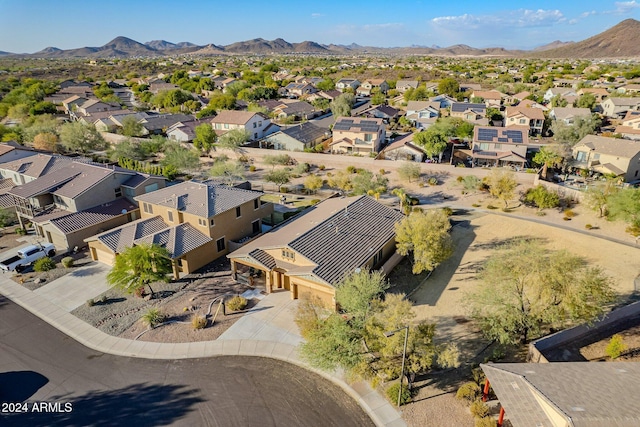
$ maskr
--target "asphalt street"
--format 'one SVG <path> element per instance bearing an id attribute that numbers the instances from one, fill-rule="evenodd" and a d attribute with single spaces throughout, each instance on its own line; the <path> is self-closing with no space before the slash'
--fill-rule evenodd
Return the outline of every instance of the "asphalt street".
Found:
<path id="1" fill-rule="evenodd" d="M 221 357 L 164 361 L 119 357 L 100 353 L 84 347 L 0 295 L 0 426 L 219 426 L 370 426 L 374 425 L 358 404 L 337 386 L 314 373 L 284 362 L 256 357 Z"/>

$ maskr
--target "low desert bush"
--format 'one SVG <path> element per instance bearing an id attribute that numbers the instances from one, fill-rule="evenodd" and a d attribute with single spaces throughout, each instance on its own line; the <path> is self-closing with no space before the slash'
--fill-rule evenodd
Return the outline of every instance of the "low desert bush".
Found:
<path id="1" fill-rule="evenodd" d="M 468 405 L 480 398 L 481 393 L 481 389 L 479 385 L 475 382 L 468 382 L 461 385 L 458 389 L 456 393 L 456 398 L 465 401 Z"/>
<path id="2" fill-rule="evenodd" d="M 565 209 L 564 212 L 564 216 L 570 218 L 571 218 L 577 215 L 575 213 L 573 210 L 569 209 Z"/>
<path id="3" fill-rule="evenodd" d="M 627 347 L 623 341 L 623 337 L 619 334 L 614 334 L 611 338 L 607 346 L 606 345 L 605 353 L 612 359 L 616 359 L 622 355 L 627 349 Z"/>
<path id="4" fill-rule="evenodd" d="M 207 325 L 208 321 L 206 317 L 201 315 L 194 314 L 191 320 L 192 327 L 197 330 L 202 329 L 204 329 Z"/>
<path id="5" fill-rule="evenodd" d="M 474 417 L 483 418 L 487 416 L 489 412 L 489 408 L 488 407 L 485 403 L 480 400 L 476 400 L 470 404 L 470 411 L 471 413 Z"/>
<path id="6" fill-rule="evenodd" d="M 247 299 L 241 296 L 237 295 L 230 299 L 226 302 L 226 306 L 229 310 L 234 311 L 239 311 L 244 309 L 247 305 Z"/>
<path id="7" fill-rule="evenodd" d="M 61 263 L 65 268 L 69 268 L 73 266 L 75 261 L 73 257 L 64 257 L 63 259 L 62 257 Z"/>
<path id="8" fill-rule="evenodd" d="M 474 427 L 496 427 L 498 422 L 494 419 L 490 417 L 485 417 L 483 418 L 476 418 L 475 420 Z"/>
<path id="9" fill-rule="evenodd" d="M 89 299 L 86 301 L 86 305 L 89 307 L 91 307 L 95 305 L 95 303 L 94 299 Z"/>
<path id="10" fill-rule="evenodd" d="M 152 307 L 147 310 L 141 319 L 145 325 L 146 325 L 150 328 L 153 328 L 164 321 L 165 317 L 163 313 L 158 308 Z"/>
<path id="11" fill-rule="evenodd" d="M 385 393 L 387 397 L 392 403 L 397 404 L 399 391 L 400 383 L 394 383 L 386 389 Z M 403 385 L 401 394 L 400 399 L 400 404 L 403 405 L 409 403 L 411 400 L 411 392 L 406 385 Z"/>
<path id="12" fill-rule="evenodd" d="M 56 267 L 56 263 L 51 258 L 47 257 L 44 257 L 39 259 L 34 262 L 34 270 L 38 272 L 43 272 L 55 269 Z"/>

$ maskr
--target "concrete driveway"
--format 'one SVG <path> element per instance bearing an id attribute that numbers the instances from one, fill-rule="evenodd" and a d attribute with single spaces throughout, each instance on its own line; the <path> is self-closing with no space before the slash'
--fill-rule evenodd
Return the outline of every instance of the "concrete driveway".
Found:
<path id="1" fill-rule="evenodd" d="M 92 262 L 87 265 L 82 267 L 76 268 L 71 272 L 62 277 L 51 282 L 37 289 L 34 292 L 44 297 L 54 304 L 68 312 L 72 311 L 90 299 L 102 294 L 110 288 L 106 281 L 106 276 L 111 267 L 99 262 Z"/>

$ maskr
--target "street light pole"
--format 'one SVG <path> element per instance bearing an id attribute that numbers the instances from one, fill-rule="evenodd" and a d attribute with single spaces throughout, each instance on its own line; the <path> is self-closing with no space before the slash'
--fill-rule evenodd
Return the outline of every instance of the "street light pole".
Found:
<path id="1" fill-rule="evenodd" d="M 400 377 L 400 383 L 398 395 L 397 406 L 400 407 L 401 401 L 403 382 L 406 353 L 408 338 L 409 325 L 402 327 L 395 330 L 383 333 L 388 338 L 394 335 L 398 332 L 404 329 L 405 333 L 403 349 L 402 361 Z"/>

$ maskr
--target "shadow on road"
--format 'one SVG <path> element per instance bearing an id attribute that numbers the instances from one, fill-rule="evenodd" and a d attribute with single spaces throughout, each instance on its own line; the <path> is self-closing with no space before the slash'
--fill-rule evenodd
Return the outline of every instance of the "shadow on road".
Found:
<path id="1" fill-rule="evenodd" d="M 185 414 L 195 409 L 195 405 L 203 401 L 196 390 L 182 385 L 136 384 L 131 386 L 115 390 L 91 392 L 81 396 L 75 396 L 63 395 L 51 397 L 47 402 L 62 402 L 61 411 L 44 413 L 36 412 L 30 412 L 6 417 L 2 426 L 65 426 L 69 427 L 82 426 L 106 427 L 127 425 L 139 427 L 143 426 L 170 425 L 181 419 Z M 66 402 L 73 404 L 69 412 L 64 412 Z"/>
<path id="2" fill-rule="evenodd" d="M 49 382 L 48 378 L 34 371 L 13 371 L 9 372 L 0 373 L 0 402 L 22 402 L 28 399 L 33 395 L 41 388 Z"/>

